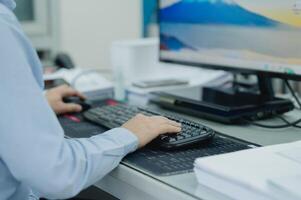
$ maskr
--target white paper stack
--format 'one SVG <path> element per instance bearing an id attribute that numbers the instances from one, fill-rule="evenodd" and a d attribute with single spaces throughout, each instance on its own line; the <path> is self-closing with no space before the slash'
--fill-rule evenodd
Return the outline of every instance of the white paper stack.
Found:
<path id="1" fill-rule="evenodd" d="M 48 75 L 44 75 L 44 80 L 51 80 L 60 78 L 63 79 L 73 87 L 77 89 L 79 91 L 83 93 L 91 100 L 96 99 L 100 99 L 113 98 L 114 94 L 114 90 L 113 83 L 105 78 L 105 77 L 96 70 L 92 69 L 86 69 L 86 70 L 79 68 L 74 69 L 66 70 L 68 69 L 62 69 L 58 71 L 53 74 Z"/>
<path id="2" fill-rule="evenodd" d="M 197 159 L 195 163 L 195 172 L 199 183 L 217 191 L 233 199 L 242 200 L 284 200 L 301 200 L 301 142 L 299 142 L 247 150 L 233 153 L 210 157 Z"/>

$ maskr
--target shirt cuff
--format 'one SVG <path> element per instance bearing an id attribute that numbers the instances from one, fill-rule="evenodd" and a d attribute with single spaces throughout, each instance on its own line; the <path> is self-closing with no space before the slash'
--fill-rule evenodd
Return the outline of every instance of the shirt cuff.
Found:
<path id="1" fill-rule="evenodd" d="M 115 144 L 118 144 L 123 147 L 123 151 L 122 153 L 124 157 L 126 155 L 137 150 L 139 142 L 137 136 L 135 136 L 132 132 L 125 128 L 114 128 L 116 129 L 112 129 L 100 135 L 100 137 L 109 137 L 110 139 L 110 140 L 114 141 Z M 108 154 L 114 154 L 114 151 L 113 151 Z M 117 150 L 115 155 L 119 154 Z"/>

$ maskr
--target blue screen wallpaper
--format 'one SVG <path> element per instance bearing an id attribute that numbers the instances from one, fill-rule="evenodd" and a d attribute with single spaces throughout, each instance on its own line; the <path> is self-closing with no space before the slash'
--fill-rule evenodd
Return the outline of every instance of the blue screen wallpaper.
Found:
<path id="1" fill-rule="evenodd" d="M 277 63 L 284 63 L 301 65 L 301 13 L 296 12 L 295 6 L 296 0 L 160 0 L 159 20 L 160 24 L 160 47 L 162 51 L 178 52 L 186 55 L 190 52 L 203 55 L 219 55 L 223 57 L 242 58 L 252 60 L 264 60 Z"/>

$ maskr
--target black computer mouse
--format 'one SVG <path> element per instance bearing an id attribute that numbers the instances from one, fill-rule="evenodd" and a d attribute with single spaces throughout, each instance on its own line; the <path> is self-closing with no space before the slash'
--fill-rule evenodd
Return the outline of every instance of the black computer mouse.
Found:
<path id="1" fill-rule="evenodd" d="M 88 101 L 84 100 L 79 97 L 75 96 L 71 96 L 73 97 L 67 97 L 63 98 L 63 101 L 66 103 L 73 103 L 78 104 L 82 106 L 83 111 L 89 110 L 92 106 L 91 105 Z"/>

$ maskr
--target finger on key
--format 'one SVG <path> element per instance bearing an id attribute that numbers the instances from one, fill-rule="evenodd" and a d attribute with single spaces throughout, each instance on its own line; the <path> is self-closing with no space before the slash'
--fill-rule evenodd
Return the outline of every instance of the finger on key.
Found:
<path id="1" fill-rule="evenodd" d="M 160 133 L 162 134 L 169 133 L 173 134 L 171 133 L 177 133 L 181 132 L 181 128 L 179 127 L 174 126 L 169 124 L 162 124 L 160 127 Z"/>
<path id="2" fill-rule="evenodd" d="M 178 127 L 182 127 L 182 124 L 172 120 L 168 120 L 167 123 L 173 126 Z"/>

